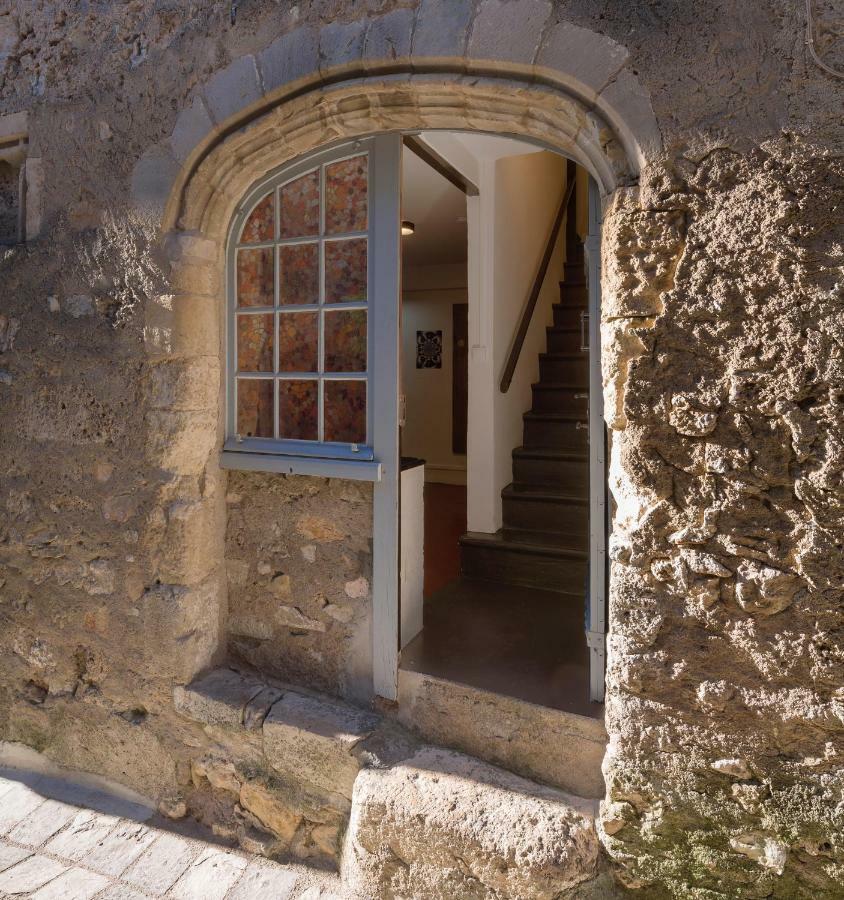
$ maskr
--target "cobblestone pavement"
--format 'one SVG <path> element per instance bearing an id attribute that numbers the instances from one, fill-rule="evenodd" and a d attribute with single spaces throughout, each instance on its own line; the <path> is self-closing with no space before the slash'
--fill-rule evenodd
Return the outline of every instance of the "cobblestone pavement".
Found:
<path id="1" fill-rule="evenodd" d="M 43 775 L 0 769 L 0 898 L 31 898 L 35 900 L 144 900 L 148 898 L 171 898 L 175 900 L 341 900 L 339 879 L 299 865 L 281 865 L 164 828 L 147 807 L 91 787 Z"/>

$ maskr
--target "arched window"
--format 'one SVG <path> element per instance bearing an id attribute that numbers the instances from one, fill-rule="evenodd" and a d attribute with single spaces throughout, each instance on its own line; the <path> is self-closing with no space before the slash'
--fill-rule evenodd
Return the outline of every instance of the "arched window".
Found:
<path id="1" fill-rule="evenodd" d="M 285 167 L 249 193 L 233 222 L 228 252 L 227 377 L 227 451 L 270 455 L 283 458 L 372 461 L 374 456 L 373 358 L 375 354 L 372 322 L 376 255 L 391 252 L 395 238 L 377 252 L 374 213 L 374 147 L 378 138 L 357 142 Z M 284 465 L 263 465 L 267 468 L 286 470 Z"/>

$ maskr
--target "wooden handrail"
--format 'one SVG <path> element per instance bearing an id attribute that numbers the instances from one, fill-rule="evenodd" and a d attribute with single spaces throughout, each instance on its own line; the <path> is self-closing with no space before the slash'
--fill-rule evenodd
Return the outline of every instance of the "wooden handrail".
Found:
<path id="1" fill-rule="evenodd" d="M 567 208 L 576 184 L 575 178 L 571 178 L 557 212 L 547 242 L 531 291 L 517 328 L 500 384 L 500 391 L 505 394 L 509 389 L 532 318 L 549 266 Z"/>

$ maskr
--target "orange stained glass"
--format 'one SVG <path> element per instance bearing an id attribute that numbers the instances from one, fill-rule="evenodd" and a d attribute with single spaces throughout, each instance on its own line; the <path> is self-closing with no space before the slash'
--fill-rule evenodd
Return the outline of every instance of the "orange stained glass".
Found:
<path id="1" fill-rule="evenodd" d="M 356 238 L 347 240 L 329 241 L 325 242 L 325 303 L 367 301 L 367 238 Z"/>
<path id="2" fill-rule="evenodd" d="M 237 433 L 243 437 L 250 437 L 273 438 L 273 408 L 274 404 L 273 389 L 273 382 L 268 379 L 238 379 L 236 384 L 237 398 Z"/>
<path id="3" fill-rule="evenodd" d="M 238 250 L 236 263 L 237 303 L 239 307 L 274 306 L 274 252 L 272 248 Z"/>
<path id="4" fill-rule="evenodd" d="M 318 380 L 279 380 L 279 437 L 283 439 L 300 440 L 318 440 Z"/>
<path id="5" fill-rule="evenodd" d="M 280 188 L 280 238 L 292 238 L 317 235 L 319 231 L 319 171 L 315 170 L 291 181 Z"/>
<path id="6" fill-rule="evenodd" d="M 338 311 L 326 311 L 324 335 L 325 339 L 325 372 L 365 372 L 367 365 L 367 314 L 365 310 L 342 310 Z"/>
<path id="7" fill-rule="evenodd" d="M 368 176 L 367 156 L 362 155 L 327 165 L 325 169 L 325 234 L 335 234 L 367 230 L 367 210 Z"/>
<path id="8" fill-rule="evenodd" d="M 292 305 L 315 304 L 319 301 L 319 245 L 315 243 L 282 245 L 279 250 L 280 256 L 280 305 Z"/>
<path id="9" fill-rule="evenodd" d="M 237 316 L 237 367 L 240 372 L 274 372 L 273 347 L 273 314 L 242 314 Z"/>
<path id="10" fill-rule="evenodd" d="M 366 381 L 326 380 L 324 384 L 324 441 L 351 443 L 366 443 Z"/>
<path id="11" fill-rule="evenodd" d="M 318 372 L 318 351 L 319 345 L 318 312 L 304 312 L 302 313 L 282 313 L 279 317 L 279 370 L 286 372 Z"/>
<path id="12" fill-rule="evenodd" d="M 241 236 L 241 243 L 259 242 L 272 240 L 275 234 L 274 219 L 274 192 L 271 192 L 260 201 L 254 208 L 244 226 Z"/>

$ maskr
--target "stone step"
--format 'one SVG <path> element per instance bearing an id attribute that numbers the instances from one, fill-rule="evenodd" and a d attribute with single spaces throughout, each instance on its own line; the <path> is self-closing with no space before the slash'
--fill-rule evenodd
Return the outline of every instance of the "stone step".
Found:
<path id="1" fill-rule="evenodd" d="M 604 797 L 605 789 L 601 766 L 607 743 L 607 736 L 602 716 L 594 718 L 545 707 L 427 674 L 400 669 L 398 719 L 405 727 L 424 740 L 458 750 L 522 775 L 583 797 L 598 799 Z"/>
<path id="2" fill-rule="evenodd" d="M 588 423 L 585 417 L 574 414 L 531 411 L 523 415 L 524 429 L 524 446 L 532 448 L 549 448 L 586 451 L 588 444 Z"/>
<path id="3" fill-rule="evenodd" d="M 343 873 L 351 896 L 376 900 L 492 900 L 544 900 L 575 896 L 574 891 L 597 877 L 601 857 L 595 822 L 597 804 L 527 780 L 463 754 L 435 747 L 423 747 L 414 757 L 387 769 L 368 768 L 356 781 Z"/>
<path id="4" fill-rule="evenodd" d="M 546 382 L 569 383 L 586 388 L 588 384 L 589 365 L 588 353 L 584 351 L 579 351 L 575 353 L 544 353 L 539 355 L 540 369 L 540 382 Z"/>
<path id="5" fill-rule="evenodd" d="M 500 900 L 546 900 L 598 876 L 600 849 L 595 827 L 599 786 L 592 779 L 606 740 L 602 723 L 479 692 L 467 700 L 451 691 L 439 696 L 409 673 L 400 673 L 398 705 L 386 716 L 299 688 L 266 683 L 251 674 L 220 668 L 173 692 L 177 710 L 185 719 L 204 725 L 191 762 L 194 787 L 188 798 L 189 815 L 197 793 L 211 794 L 206 813 L 220 818 L 236 804 L 239 811 L 230 824 L 236 838 L 260 844 L 268 853 L 298 856 L 318 868 L 340 864 L 344 896 L 383 900 L 396 897 L 438 899 L 496 897 Z M 427 742 L 426 731 L 458 744 L 475 745 L 511 770 Z M 569 794 L 555 784 L 584 786 L 589 796 Z M 461 718 L 465 737 L 451 724 L 455 714 Z M 495 716 L 500 737 L 490 741 Z M 515 772 L 519 770 L 549 783 L 539 783 Z M 403 726 L 414 721 L 416 737 Z M 476 740 L 472 739 L 474 716 L 478 719 Z M 442 703 L 439 716 L 432 703 Z"/>
<path id="6" fill-rule="evenodd" d="M 575 325 L 546 327 L 546 343 L 547 351 L 551 353 L 567 353 L 580 352 L 583 335 L 579 322 Z"/>
<path id="7" fill-rule="evenodd" d="M 583 490 L 588 490 L 589 459 L 587 453 L 574 450 L 562 450 L 555 448 L 530 448 L 522 446 L 513 450 L 513 477 L 516 482 L 528 484 L 583 485 Z"/>
<path id="8" fill-rule="evenodd" d="M 469 532 L 460 537 L 461 557 L 461 574 L 467 577 L 485 579 L 502 583 L 553 591 L 570 597 L 572 603 L 581 603 L 587 575 L 586 535 L 549 535 L 541 531 L 515 530 L 501 530 L 493 534 Z"/>
<path id="9" fill-rule="evenodd" d="M 556 304 L 552 307 L 553 317 L 553 327 L 566 328 L 581 330 L 581 319 L 587 308 L 585 302 L 574 302 L 570 297 L 564 302 Z"/>
<path id="10" fill-rule="evenodd" d="M 587 414 L 588 410 L 588 390 L 584 387 L 571 384 L 550 382 L 537 382 L 532 385 L 532 412 L 553 412 L 577 414 L 584 418 Z"/>
<path id="11" fill-rule="evenodd" d="M 503 528 L 508 529 L 527 529 L 546 532 L 578 533 L 587 531 L 589 518 L 588 496 L 582 493 L 578 495 L 574 490 L 556 488 L 546 485 L 540 486 L 510 484 L 502 490 Z"/>

